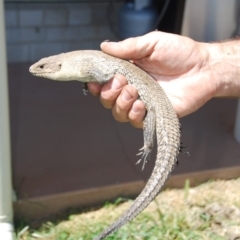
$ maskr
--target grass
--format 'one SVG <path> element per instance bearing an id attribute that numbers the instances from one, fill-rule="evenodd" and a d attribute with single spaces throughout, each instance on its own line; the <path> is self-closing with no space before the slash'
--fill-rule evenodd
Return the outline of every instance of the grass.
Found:
<path id="1" fill-rule="evenodd" d="M 215 240 L 236 239 L 240 239 L 240 179 L 226 181 L 214 181 L 206 183 L 194 188 L 190 188 L 190 183 L 186 181 L 185 188 L 178 190 L 167 190 L 162 192 L 139 216 L 110 236 L 105 239 L 107 240 L 157 240 L 161 239 L 168 240 L 206 240 L 210 239 Z M 132 201 L 128 200 L 122 203 L 122 199 L 118 199 L 115 203 L 107 203 L 101 209 L 69 214 L 67 219 L 51 222 L 47 221 L 41 224 L 40 228 L 28 227 L 27 223 L 20 222 L 16 224 L 18 240 L 34 240 L 38 239 L 55 240 L 90 240 L 95 237 L 127 209 L 131 206 Z"/>

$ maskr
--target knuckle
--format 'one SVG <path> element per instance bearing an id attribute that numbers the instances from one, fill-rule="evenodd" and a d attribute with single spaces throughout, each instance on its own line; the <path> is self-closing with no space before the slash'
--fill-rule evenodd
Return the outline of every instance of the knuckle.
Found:
<path id="1" fill-rule="evenodd" d="M 121 114 L 118 112 L 113 108 L 112 115 L 113 113 L 113 116 L 115 119 L 116 120 L 119 122 L 128 122 L 128 118 L 125 116 L 127 115 Z"/>
<path id="2" fill-rule="evenodd" d="M 143 128 L 143 123 L 139 123 L 133 122 L 130 121 L 131 125 L 136 128 Z"/>
<path id="3" fill-rule="evenodd" d="M 136 101 L 135 101 L 132 107 L 129 112 L 128 116 L 129 120 L 133 126 L 140 128 L 142 128 L 143 124 L 143 122 L 146 112 L 146 110 L 143 102 L 139 100 L 138 100 Z"/>
<path id="4" fill-rule="evenodd" d="M 114 101 L 111 101 L 107 100 L 107 101 L 103 99 L 100 97 L 100 101 L 103 106 L 108 109 L 112 109 L 113 105 L 114 105 Z"/>

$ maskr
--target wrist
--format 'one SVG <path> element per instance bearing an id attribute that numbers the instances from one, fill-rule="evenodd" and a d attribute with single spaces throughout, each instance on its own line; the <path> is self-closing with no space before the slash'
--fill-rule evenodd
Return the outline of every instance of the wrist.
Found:
<path id="1" fill-rule="evenodd" d="M 205 43 L 208 53 L 207 62 L 209 74 L 209 79 L 213 84 L 215 90 L 213 92 L 213 97 L 240 97 L 240 40 L 233 40 L 228 42 L 216 43 Z"/>

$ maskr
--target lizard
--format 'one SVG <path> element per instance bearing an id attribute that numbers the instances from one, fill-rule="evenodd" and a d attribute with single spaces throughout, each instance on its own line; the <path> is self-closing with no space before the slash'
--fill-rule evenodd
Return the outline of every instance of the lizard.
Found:
<path id="1" fill-rule="evenodd" d="M 125 76 L 128 83 L 136 88 L 140 98 L 145 105 L 147 112 L 143 122 L 143 132 L 144 146 L 140 150 L 139 154 L 141 158 L 137 163 L 143 162 L 143 168 L 149 160 L 155 141 L 157 144 L 157 154 L 155 164 L 152 173 L 143 190 L 135 200 L 128 210 L 124 213 L 114 222 L 93 240 L 99 240 L 103 239 L 121 227 L 126 223 L 134 218 L 145 209 L 161 190 L 177 162 L 177 155 L 181 149 L 180 142 L 180 125 L 179 120 L 168 97 L 160 86 L 151 76 L 131 62 L 126 60 L 120 59 L 106 54 L 101 51 L 93 50 L 80 50 L 60 54 L 44 58 L 32 65 L 29 70 L 33 75 L 53 80 L 66 81 L 76 80 L 84 83 L 95 82 L 102 84 L 107 82 L 117 74 L 121 74 Z"/>

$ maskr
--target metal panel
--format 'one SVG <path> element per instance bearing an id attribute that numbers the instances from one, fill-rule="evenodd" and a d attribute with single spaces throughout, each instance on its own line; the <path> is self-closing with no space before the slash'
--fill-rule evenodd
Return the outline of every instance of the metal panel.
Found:
<path id="1" fill-rule="evenodd" d="M 231 38 L 231 37 L 236 35 L 240 31 L 238 30 L 239 8 L 239 0 L 210 0 L 212 1 L 206 0 L 199 1 L 197 0 L 187 0 L 186 2 L 183 22 L 182 31 L 182 35 L 188 36 L 198 41 L 219 41 Z M 236 114 L 236 118 L 234 134 L 237 141 L 240 143 L 240 100 L 239 100 Z"/>

